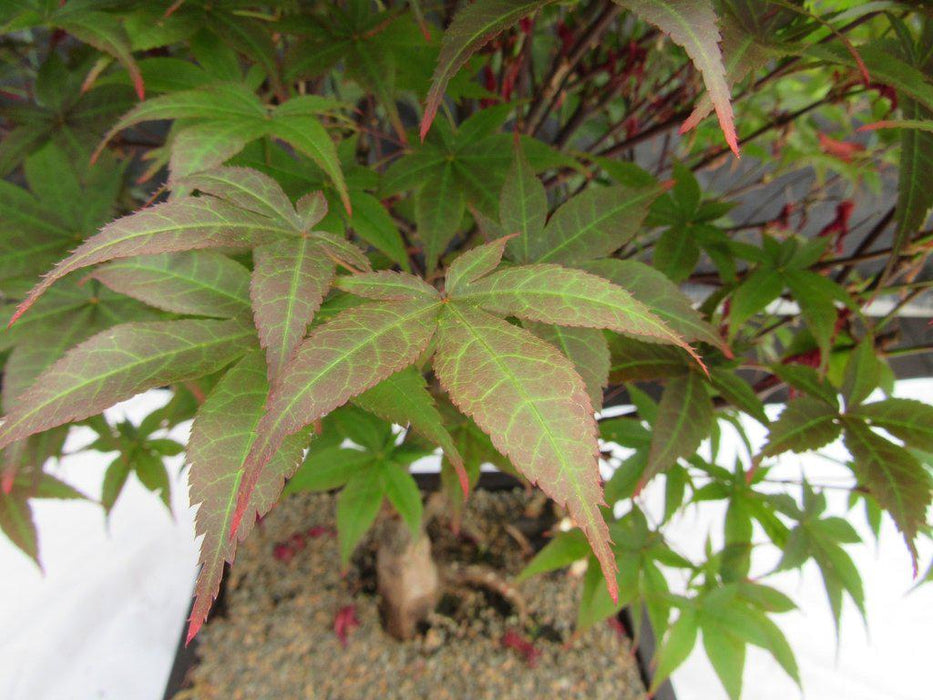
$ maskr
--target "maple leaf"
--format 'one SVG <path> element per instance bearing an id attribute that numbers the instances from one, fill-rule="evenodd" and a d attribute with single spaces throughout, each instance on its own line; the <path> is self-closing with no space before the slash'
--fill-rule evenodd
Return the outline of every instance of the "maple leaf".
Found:
<path id="1" fill-rule="evenodd" d="M 512 649 L 522 657 L 529 668 L 535 668 L 542 653 L 533 643 L 523 637 L 517 630 L 510 628 L 503 635 L 501 641 L 502 646 Z"/>
<path id="2" fill-rule="evenodd" d="M 414 368 L 408 368 L 389 377 L 355 399 L 356 404 L 388 421 L 402 425 L 409 424 L 412 430 L 442 448 L 446 457 L 456 471 L 464 497 L 470 492 L 469 479 L 463 460 L 450 434 L 444 426 L 442 417 L 426 387 L 424 377 Z"/>
<path id="3" fill-rule="evenodd" d="M 289 233 L 289 229 L 275 226 L 269 219 L 233 206 L 219 199 L 208 197 L 198 197 L 168 202 L 145 209 L 107 225 L 101 231 L 84 242 L 68 257 L 57 264 L 29 293 L 17 309 L 10 322 L 14 323 L 52 284 L 72 272 L 111 260 L 136 256 L 209 248 L 247 248 L 260 243 L 275 241 L 277 234 Z"/>
<path id="4" fill-rule="evenodd" d="M 892 398 L 881 401 L 857 406 L 849 412 L 858 416 L 885 430 L 909 445 L 915 446 L 924 451 L 933 453 L 933 407 L 921 401 L 901 398 Z"/>
<path id="5" fill-rule="evenodd" d="M 500 263 L 507 245 L 512 236 L 502 237 L 491 243 L 478 246 L 458 256 L 451 264 L 447 271 L 445 282 L 446 289 L 449 294 L 456 294 L 473 282 L 492 272 Z"/>
<path id="6" fill-rule="evenodd" d="M 389 271 L 380 271 L 341 277 L 337 282 L 337 287 L 357 296 L 369 299 L 398 301 L 420 299 L 426 300 L 439 299 L 438 291 L 414 275 Z"/>
<path id="7" fill-rule="evenodd" d="M 837 438 L 842 430 L 838 422 L 838 407 L 807 395 L 787 403 L 778 420 L 772 423 L 767 445 L 763 448 L 761 456 L 772 456 L 786 451 L 801 452 L 818 449 L 828 444 Z"/>
<path id="8" fill-rule="evenodd" d="M 657 27 L 685 50 L 702 75 L 719 120 L 720 125 L 730 149 L 739 157 L 739 149 L 725 68 L 719 46 L 720 37 L 715 13 L 710 0 L 612 0 L 617 4 L 635 13 L 641 18 Z M 699 120 L 694 115 L 680 127 L 682 134 L 694 127 Z"/>
<path id="9" fill-rule="evenodd" d="M 321 242 L 308 237 L 292 237 L 257 247 L 253 253 L 254 269 L 251 280 L 250 293 L 261 346 L 266 350 L 270 378 L 279 372 L 305 334 L 307 328 L 330 286 L 335 274 L 334 261 L 326 255 L 326 247 Z"/>
<path id="10" fill-rule="evenodd" d="M 425 138 L 435 117 L 448 82 L 467 61 L 472 54 L 505 29 L 517 23 L 521 18 L 550 3 L 555 0 L 481 0 L 466 7 L 458 13 L 444 35 L 441 50 L 425 105 L 425 110 L 420 129 L 421 139 Z"/>
<path id="11" fill-rule="evenodd" d="M 591 403 L 582 380 L 562 354 L 527 331 L 460 301 L 450 301 L 440 318 L 434 369 L 454 404 L 490 436 L 494 445 L 528 478 L 558 503 L 566 506 L 571 516 L 587 535 L 603 570 L 611 595 L 617 598 L 616 567 L 609 541 L 609 532 L 600 510 L 604 502 L 599 481 L 597 431 Z"/>
<path id="12" fill-rule="evenodd" d="M 650 341 L 677 345 L 688 351 L 705 370 L 702 360 L 686 341 L 622 288 L 600 277 L 581 271 L 550 264 L 536 264 L 507 268 L 489 275 L 461 291 L 457 298 L 481 305 L 496 312 L 534 321 L 548 322 L 560 325 L 608 329 Z"/>
<path id="13" fill-rule="evenodd" d="M 827 136 L 819 132 L 818 137 L 820 147 L 824 152 L 844 162 L 848 163 L 852 161 L 856 154 L 865 152 L 865 146 L 860 143 L 840 141 Z"/>
<path id="14" fill-rule="evenodd" d="M 692 455 L 709 432 L 713 417 L 713 407 L 703 379 L 695 372 L 688 372 L 683 376 L 672 379 L 664 389 L 656 418 L 653 422 L 652 440 L 646 469 L 639 482 L 643 486 L 655 475 L 671 467 L 678 458 Z"/>
<path id="15" fill-rule="evenodd" d="M 254 334 L 251 328 L 238 321 L 193 319 L 177 321 L 123 324 L 102 332 L 72 349 L 39 376 L 32 388 L 22 395 L 0 426 L 0 448 L 30 435 L 94 415 L 111 406 L 148 389 L 206 375 L 219 370 L 243 354 L 250 346 Z"/>
<path id="16" fill-rule="evenodd" d="M 266 368 L 261 352 L 254 350 L 227 372 L 199 409 L 193 424 L 187 450 L 187 460 L 191 467 L 189 479 L 189 500 L 192 505 L 200 504 L 195 518 L 196 534 L 202 537 L 199 560 L 201 566 L 195 588 L 195 600 L 190 614 L 187 641 L 191 641 L 200 629 L 218 592 L 225 564 L 233 562 L 237 540 L 227 539 L 241 477 L 243 463 L 256 437 L 255 429 L 263 414 L 268 391 Z M 307 438 L 303 435 L 295 435 L 285 442 L 264 471 L 250 498 L 247 511 L 258 516 L 265 515 L 277 501 L 285 481 L 299 466 Z M 248 518 L 239 532 L 241 541 L 249 533 L 255 518 Z"/>
<path id="17" fill-rule="evenodd" d="M 918 555 L 915 542 L 918 532 L 926 523 L 926 515 L 933 492 L 933 482 L 925 468 L 908 450 L 883 438 L 857 419 L 844 418 L 844 441 L 854 458 L 853 468 L 860 481 L 891 516 L 903 536 L 911 555 L 915 577 L 918 570 Z"/>
<path id="18" fill-rule="evenodd" d="M 436 300 L 413 300 L 375 303 L 347 309 L 328 322 L 316 328 L 300 345 L 273 381 L 265 414 L 257 427 L 259 435 L 244 463 L 243 475 L 231 528 L 231 537 L 237 531 L 252 493 L 267 463 L 271 460 L 286 438 L 415 361 L 431 340 L 441 304 Z"/>
<path id="19" fill-rule="evenodd" d="M 182 119 L 196 122 L 186 126 L 172 147 L 172 181 L 190 174 L 199 169 L 217 167 L 240 150 L 249 142 L 265 135 L 284 140 L 298 151 L 310 157 L 327 175 L 335 186 L 348 213 L 352 210 L 349 195 L 337 154 L 337 150 L 327 131 L 313 115 L 333 107 L 333 102 L 312 96 L 295 97 L 275 107 L 267 107 L 254 92 L 244 85 L 230 82 L 219 82 L 156 97 L 140 104 L 121 118 L 105 136 L 92 157 L 96 159 L 108 142 L 120 131 L 136 124 L 153 120 Z"/>
<path id="20" fill-rule="evenodd" d="M 355 628 L 361 626 L 356 614 L 356 609 L 354 605 L 348 605 L 341 608 L 335 616 L 333 625 L 334 631 L 342 647 L 346 648 L 348 643 L 349 633 Z"/>
<path id="21" fill-rule="evenodd" d="M 716 330 L 693 307 L 689 298 L 661 272 L 645 264 L 630 260 L 605 259 L 592 261 L 579 265 L 582 269 L 609 280 L 626 290 L 638 301 L 645 305 L 673 331 L 680 334 L 687 340 L 699 340 L 720 348 L 727 357 L 731 357 L 731 350 Z"/>
<path id="22" fill-rule="evenodd" d="M 556 325 L 527 322 L 523 324 L 537 336 L 558 348 L 574 365 L 586 385 L 588 393 L 595 409 L 601 409 L 603 401 L 603 392 L 608 383 L 611 360 L 608 342 L 603 332 L 599 329 L 587 328 L 569 328 Z"/>
<path id="23" fill-rule="evenodd" d="M 250 274 L 243 266 L 218 252 L 203 250 L 181 253 L 166 253 L 121 259 L 98 267 L 91 275 L 115 292 L 137 299 L 153 307 L 173 313 L 226 318 L 242 316 L 250 310 L 249 296 Z"/>
<path id="24" fill-rule="evenodd" d="M 540 236 L 530 241 L 530 260 L 571 265 L 585 261 L 608 256 L 621 248 L 639 232 L 652 204 L 670 186 L 661 185 L 638 188 L 621 185 L 609 187 L 593 187 L 568 200 L 556 210 L 545 226 Z"/>

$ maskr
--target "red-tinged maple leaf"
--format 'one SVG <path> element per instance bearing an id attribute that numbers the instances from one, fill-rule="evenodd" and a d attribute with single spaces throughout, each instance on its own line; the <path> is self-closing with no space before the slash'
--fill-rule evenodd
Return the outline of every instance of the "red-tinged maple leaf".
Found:
<path id="1" fill-rule="evenodd" d="M 528 640 L 521 635 L 514 629 L 510 629 L 506 631 L 501 640 L 503 646 L 514 650 L 523 658 L 528 667 L 535 668 L 542 653 Z"/>
<path id="2" fill-rule="evenodd" d="M 794 205 L 791 203 L 785 203 L 777 217 L 771 222 L 773 227 L 783 230 L 788 230 L 790 227 L 790 217 L 794 209 Z"/>
<path id="3" fill-rule="evenodd" d="M 821 149 L 827 154 L 845 162 L 851 162 L 855 155 L 866 150 L 864 145 L 857 143 L 837 140 L 820 133 L 818 137 Z"/>
<path id="4" fill-rule="evenodd" d="M 881 83 L 873 82 L 868 85 L 868 90 L 876 90 L 880 97 L 886 98 L 890 101 L 892 112 L 898 108 L 898 99 L 896 90 L 889 85 Z"/>
<path id="5" fill-rule="evenodd" d="M 575 37 L 574 33 L 563 20 L 559 20 L 556 26 L 557 32 L 562 44 L 562 51 L 566 54 L 571 50 L 575 41 Z"/>
<path id="6" fill-rule="evenodd" d="M 335 536 L 336 534 L 335 530 L 332 527 L 320 525 L 318 526 L 314 526 L 308 529 L 305 534 L 306 534 L 308 538 L 317 538 L 323 536 Z"/>
<path id="7" fill-rule="evenodd" d="M 509 66 L 504 76 L 500 93 L 503 100 L 507 101 L 511 100 L 513 91 L 520 71 L 523 65 L 522 60 L 514 60 Z"/>
<path id="8" fill-rule="evenodd" d="M 830 237 L 834 238 L 836 252 L 841 254 L 844 240 L 850 231 L 849 226 L 851 215 L 855 205 L 851 200 L 844 200 L 837 205 L 835 218 L 820 231 L 817 235 L 821 237 Z"/>
<path id="9" fill-rule="evenodd" d="M 498 83 L 494 72 L 490 66 L 486 65 L 483 70 L 483 81 L 485 89 L 491 93 L 495 93 L 498 92 Z M 497 99 L 493 98 L 483 98 L 481 101 L 481 107 L 488 107 L 497 103 Z"/>
<path id="10" fill-rule="evenodd" d="M 348 605 L 341 608 L 335 615 L 333 629 L 340 642 L 342 647 L 346 648 L 348 643 L 348 638 L 350 631 L 354 628 L 359 627 L 360 623 L 356 615 L 356 610 L 354 605 Z"/>
<path id="11" fill-rule="evenodd" d="M 615 631 L 619 638 L 624 638 L 628 636 L 627 632 L 625 627 L 619 618 L 615 616 L 608 618 L 607 623 L 610 628 Z"/>
<path id="12" fill-rule="evenodd" d="M 785 359 L 781 364 L 797 364 L 809 367 L 816 368 L 820 367 L 821 355 L 819 348 L 815 348 L 805 352 L 793 355 Z M 789 398 L 793 399 L 803 395 L 803 392 L 792 386 L 789 389 Z"/>
<path id="13" fill-rule="evenodd" d="M 291 546 L 287 543 L 278 543 L 273 548 L 273 556 L 276 560 L 287 564 L 293 559 L 295 552 Z"/>

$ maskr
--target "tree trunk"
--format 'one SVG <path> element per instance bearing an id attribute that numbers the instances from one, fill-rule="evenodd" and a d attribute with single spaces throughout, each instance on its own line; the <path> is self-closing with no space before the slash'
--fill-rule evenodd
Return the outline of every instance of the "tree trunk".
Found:
<path id="1" fill-rule="evenodd" d="M 424 620 L 436 607 L 440 593 L 440 575 L 432 556 L 430 539 L 423 528 L 416 539 L 412 538 L 409 528 L 398 518 L 389 518 L 384 521 L 378 548 L 376 566 L 378 592 L 381 597 L 380 607 L 386 631 L 399 640 L 409 639 L 416 635 L 418 623 Z"/>

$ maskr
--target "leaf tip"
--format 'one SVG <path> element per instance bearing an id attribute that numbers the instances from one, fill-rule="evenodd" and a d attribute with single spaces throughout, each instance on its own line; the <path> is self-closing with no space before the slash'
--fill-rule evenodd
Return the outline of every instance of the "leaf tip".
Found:
<path id="1" fill-rule="evenodd" d="M 464 500 L 468 499 L 470 492 L 470 481 L 462 460 L 452 461 L 452 462 L 458 477 L 459 482 L 463 495 Z"/>
<path id="2" fill-rule="evenodd" d="M 734 154 L 737 159 L 741 157 L 740 148 L 738 143 L 737 134 L 731 121 L 725 123 L 721 123 L 721 126 L 728 145 L 730 149 Z"/>
<path id="3" fill-rule="evenodd" d="M 16 322 L 25 312 L 31 306 L 31 302 L 28 298 L 19 305 L 7 324 L 8 329 L 12 327 Z"/>
<path id="4" fill-rule="evenodd" d="M 107 143 L 107 139 L 104 139 L 95 149 L 91 155 L 88 163 L 92 166 L 95 165 Z"/>
<path id="5" fill-rule="evenodd" d="M 143 78 L 141 74 L 138 69 L 133 72 L 133 80 L 135 91 L 140 101 L 145 99 L 145 87 Z"/>
<path id="6" fill-rule="evenodd" d="M 200 616 L 196 617 L 192 616 L 189 620 L 189 624 L 185 641 L 185 647 L 188 647 L 197 635 L 203 625 L 204 620 Z"/>
<path id="7" fill-rule="evenodd" d="M 426 105 L 424 114 L 421 122 L 419 131 L 420 141 L 423 143 L 436 115 L 438 107 L 436 98 L 430 94 Z"/>

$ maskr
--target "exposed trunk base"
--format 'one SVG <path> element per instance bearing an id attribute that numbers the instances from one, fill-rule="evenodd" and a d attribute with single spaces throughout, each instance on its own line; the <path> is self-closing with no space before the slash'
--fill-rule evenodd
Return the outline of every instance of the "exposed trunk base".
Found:
<path id="1" fill-rule="evenodd" d="M 410 639 L 416 635 L 419 623 L 427 619 L 438 603 L 440 595 L 440 576 L 431 552 L 431 540 L 423 530 L 415 540 L 407 526 L 398 519 L 390 518 L 383 523 L 376 563 L 377 590 L 381 598 L 380 608 L 386 631 L 394 637 L 401 640 Z"/>

